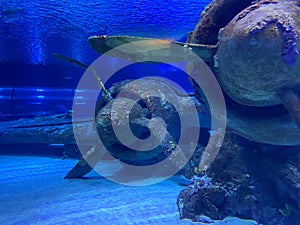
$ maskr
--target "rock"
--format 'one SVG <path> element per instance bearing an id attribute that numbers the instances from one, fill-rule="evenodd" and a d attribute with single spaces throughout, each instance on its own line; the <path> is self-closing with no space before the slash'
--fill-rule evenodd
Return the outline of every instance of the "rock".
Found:
<path id="1" fill-rule="evenodd" d="M 273 225 L 284 224 L 295 225 L 296 221 L 300 221 L 300 212 L 299 201 L 300 187 L 299 183 L 300 179 L 300 158 L 299 147 L 281 147 L 250 142 L 233 134 L 228 132 L 226 136 L 222 147 L 218 155 L 207 171 L 205 176 L 197 176 L 193 183 L 181 192 L 177 199 L 177 204 L 181 219 L 187 218 L 198 222 L 200 214 L 206 216 L 212 219 L 223 219 L 229 216 L 255 220 L 264 224 Z"/>

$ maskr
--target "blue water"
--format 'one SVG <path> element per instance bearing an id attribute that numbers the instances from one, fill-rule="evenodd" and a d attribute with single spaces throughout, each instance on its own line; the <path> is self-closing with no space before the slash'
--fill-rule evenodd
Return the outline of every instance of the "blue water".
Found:
<path id="1" fill-rule="evenodd" d="M 12 1 L 0 1 L 0 33 L 1 37 L 0 48 L 0 60 L 13 60 L 35 64 L 56 63 L 51 57 L 51 53 L 56 52 L 78 58 L 80 60 L 89 62 L 93 57 L 86 41 L 89 36 L 106 34 L 111 35 L 121 35 L 144 36 L 160 38 L 179 39 L 188 34 L 186 33 L 193 29 L 199 18 L 200 13 L 203 9 L 210 1 L 206 0 L 197 1 L 193 0 L 181 1 L 182 0 L 154 1 L 147 1 L 143 0 L 135 1 L 128 0 L 96 1 L 79 0 L 69 1 L 61 1 L 51 0 L 46 2 L 41 0 L 30 1 L 26 0 L 16 0 Z"/>
<path id="2" fill-rule="evenodd" d="M 92 50 L 87 42 L 87 38 L 93 35 L 123 35 L 162 38 L 185 41 L 189 31 L 193 30 L 200 17 L 200 13 L 210 1 L 206 0 L 192 0 L 182 1 L 178 0 L 158 1 L 147 1 L 143 0 L 135 1 L 128 0 L 98 1 L 74 0 L 60 1 L 52 0 L 47 2 L 39 0 L 31 1 L 25 0 L 1 1 L 0 2 L 0 67 L 1 71 L 0 82 L 0 115 L 7 114 L 18 114 L 20 110 L 36 113 L 47 111 L 54 111 L 58 113 L 71 108 L 71 102 L 67 103 L 56 95 L 52 98 L 53 89 L 60 89 L 57 91 L 62 97 L 66 91 L 68 98 L 72 97 L 73 91 L 85 70 L 54 58 L 51 54 L 56 53 L 75 58 L 86 64 L 92 63 L 99 55 Z M 180 72 L 176 75 L 177 70 L 168 70 L 164 65 L 156 66 L 151 67 L 156 76 L 175 77 L 187 90 L 191 91 L 190 85 L 186 78 L 176 78 Z M 129 72 L 127 78 L 136 78 L 143 75 L 143 70 L 148 71 L 150 67 L 140 66 Z M 20 98 L 20 94 L 15 95 L 14 88 L 20 88 L 27 93 Z M 46 89 L 39 99 L 34 98 L 40 94 L 35 89 Z M 114 76 L 113 82 L 124 79 L 122 77 Z M 48 94 L 44 94 L 49 88 L 51 89 Z M 107 66 L 113 66 L 112 60 Z M 67 89 L 61 92 L 62 89 Z"/>
<path id="3" fill-rule="evenodd" d="M 68 112 L 71 108 L 75 89 L 85 70 L 54 58 L 51 54 L 56 53 L 77 59 L 86 64 L 92 63 L 99 55 L 88 46 L 87 37 L 94 35 L 127 35 L 170 39 L 184 41 L 199 19 L 201 12 L 210 0 L 194 0 L 140 1 L 124 0 L 99 1 L 76 0 L 58 1 L 0 0 L 0 121 L 40 115 L 48 115 Z M 0 223 L 9 225 L 36 224 L 175 224 L 193 224 L 190 220 L 180 221 L 176 206 L 176 196 L 182 187 L 170 180 L 157 185 L 144 188 L 129 188 L 112 183 L 99 177 L 83 180 L 63 180 L 64 175 L 75 165 L 76 161 L 63 161 L 58 159 L 10 156 L 1 156 L 0 161 L 1 216 Z M 110 87 L 113 83 L 125 79 L 134 79 L 145 76 L 162 76 L 177 82 L 188 92 L 193 91 L 186 75 L 182 71 L 167 65 L 158 64 L 140 65 L 136 64 L 118 72 L 107 82 L 106 87 Z M 38 143 L 32 145 L 12 144 L 0 145 L 0 153 L 12 155 L 20 154 L 25 155 L 63 156 L 64 145 L 49 145 Z M 234 223 L 239 224 L 252 224 L 250 221 L 229 218 L 214 224 Z M 112 67 L 114 63 L 113 59 L 106 65 Z"/>
<path id="4" fill-rule="evenodd" d="M 51 224 L 118 224 L 122 225 L 145 224 L 201 224 L 186 220 L 179 220 L 179 213 L 175 203 L 178 193 L 185 188 L 179 185 L 182 180 L 171 178 L 161 183 L 140 187 L 126 187 L 105 179 L 94 171 L 90 173 L 83 179 L 63 179 L 78 161 L 74 158 L 81 157 L 73 142 L 57 140 L 57 143 L 48 142 L 35 133 L 35 137 L 29 132 L 32 128 L 37 130 L 45 128 L 59 139 L 61 130 L 59 126 L 51 129 L 53 124 L 49 123 L 29 127 L 22 140 L 23 130 L 15 127 L 36 116 L 36 120 L 53 117 L 39 117 L 58 114 L 71 126 L 70 112 L 77 86 L 84 73 L 85 69 L 54 58 L 53 53 L 75 58 L 88 66 L 100 56 L 88 44 L 88 37 L 95 35 L 124 35 L 168 39 L 185 42 L 188 32 L 192 31 L 197 23 L 204 8 L 212 0 L 61 0 L 0 0 L 0 120 L 5 128 L 0 131 L 4 138 L 8 125 L 19 132 L 0 143 L 0 225 Z M 289 154 L 288 148 L 254 143 L 234 135 L 229 140 L 228 156 L 221 155 L 226 161 L 219 169 L 225 172 L 224 182 L 229 176 L 241 173 L 245 175 L 244 181 L 252 178 L 249 188 L 255 191 L 255 195 L 248 195 L 248 187 L 240 196 L 250 197 L 265 207 L 264 216 L 270 211 L 270 215 L 281 213 L 289 214 L 289 207 L 298 203 L 295 189 L 292 185 L 299 189 L 299 183 L 295 153 Z M 177 83 L 188 93 L 194 92 L 186 73 L 178 68 L 166 64 L 152 63 L 146 64 L 136 63 L 115 72 L 105 84 L 106 89 L 115 83 L 127 79 L 136 79 L 147 76 L 158 76 L 167 78 Z M 270 119 L 288 114 L 284 106 L 276 106 L 259 108 L 242 106 L 225 96 L 227 106 L 241 114 L 245 118 L 252 117 Z M 201 124 L 209 124 L 201 128 L 201 138 L 197 141 L 205 146 L 210 135 L 208 128 L 212 121 L 205 111 Z M 118 172 L 120 165 L 102 161 L 97 166 L 109 174 L 103 174 L 108 178 Z M 230 224 L 234 225 L 259 224 L 253 221 L 230 217 L 212 224 L 219 225 Z M 117 59 L 107 57 L 104 65 L 111 69 L 116 67 Z M 171 135 L 178 143 L 179 119 L 171 122 L 176 129 Z M 84 99 L 84 90 L 78 90 L 82 95 L 82 105 L 94 108 L 89 99 Z M 112 144 L 113 150 L 128 150 L 117 145 Z M 155 177 L 150 179 L 138 178 L 149 185 Z M 133 161 L 138 165 L 145 165 L 137 162 L 133 150 Z M 183 137 L 193 132 L 192 125 Z M 234 183 L 228 182 L 229 191 Z M 145 131 L 140 137 L 150 135 Z M 191 171 L 196 168 L 196 164 L 190 167 Z M 232 177 L 237 181 L 240 177 Z M 87 146 L 92 144 L 87 140 Z M 173 143 L 169 141 L 170 149 Z M 73 159 L 61 160 L 69 157 Z M 291 190 L 290 196 L 285 198 Z"/>
<path id="5" fill-rule="evenodd" d="M 197 22 L 204 7 L 208 4 L 208 0 L 197 1 L 193 0 L 183 1 L 133 1 L 129 0 L 117 1 L 58 1 L 54 0 L 45 2 L 40 0 L 30 1 L 17 0 L 13 1 L 0 1 L 0 58 L 2 74 L 0 84 L 30 85 L 65 86 L 75 86 L 77 77 L 83 72 L 79 69 L 62 63 L 52 57 L 52 53 L 58 53 L 75 58 L 88 64 L 95 60 L 98 55 L 88 46 L 87 37 L 94 35 L 125 35 L 164 38 L 179 40 L 184 40 L 188 32 L 192 30 Z M 11 74 L 8 78 L 5 74 Z"/>

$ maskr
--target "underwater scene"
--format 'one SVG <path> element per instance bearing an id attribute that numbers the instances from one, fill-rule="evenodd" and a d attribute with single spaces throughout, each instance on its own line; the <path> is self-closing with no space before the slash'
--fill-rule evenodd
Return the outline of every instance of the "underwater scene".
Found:
<path id="1" fill-rule="evenodd" d="M 300 0 L 170 0 L 163 1 L 101 0 L 47 0 L 0 0 L 0 225 L 63 225 L 72 224 L 158 225 L 192 224 L 233 225 L 300 225 Z"/>

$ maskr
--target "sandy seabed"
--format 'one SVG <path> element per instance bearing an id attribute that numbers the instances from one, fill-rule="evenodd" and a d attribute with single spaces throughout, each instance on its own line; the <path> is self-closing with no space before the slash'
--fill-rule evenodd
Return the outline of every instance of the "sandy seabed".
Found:
<path id="1" fill-rule="evenodd" d="M 179 192 L 184 188 L 171 180 L 167 180 L 154 185 L 138 187 L 126 186 L 114 183 L 94 173 L 90 173 L 87 179 L 64 180 L 63 177 L 77 162 L 73 160 L 63 160 L 51 158 L 20 156 L 0 156 L 0 224 L 11 225 L 52 225 L 56 224 L 69 225 L 73 224 L 132 225 L 144 225 L 151 224 L 155 225 L 164 224 L 170 225 L 181 224 L 201 224 L 199 223 L 194 223 L 188 220 L 179 220 L 179 216 L 176 205 L 176 198 Z M 215 225 L 227 224 L 234 225 L 253 225 L 257 222 L 243 220 L 236 218 L 227 218 L 222 221 L 215 221 Z"/>

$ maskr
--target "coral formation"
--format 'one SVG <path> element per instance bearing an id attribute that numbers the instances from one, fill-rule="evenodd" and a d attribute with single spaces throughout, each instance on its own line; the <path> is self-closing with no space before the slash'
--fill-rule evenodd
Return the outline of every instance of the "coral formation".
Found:
<path id="1" fill-rule="evenodd" d="M 282 49 L 282 53 L 281 55 L 283 60 L 286 64 L 290 66 L 294 66 L 296 62 L 297 58 L 296 58 L 299 53 L 297 48 L 296 43 L 298 36 L 295 30 L 295 26 L 293 22 L 292 23 L 292 18 L 289 17 L 289 15 L 280 15 L 280 18 L 276 15 L 272 16 L 269 16 L 258 22 L 256 26 L 252 28 L 249 32 L 249 34 L 256 34 L 258 33 L 267 27 L 273 24 L 274 25 L 282 32 L 283 45 Z"/>
<path id="2" fill-rule="evenodd" d="M 190 43 L 209 44 L 216 44 L 218 40 L 217 38 L 219 30 L 225 26 L 237 13 L 251 4 L 252 0 L 246 0 L 242 1 L 238 0 L 215 0 L 210 3 L 206 8 L 201 14 L 201 19 L 195 28 L 193 32 L 189 41 Z"/>
<path id="3" fill-rule="evenodd" d="M 188 218 L 192 220 L 201 222 L 203 217 L 213 219 L 222 219 L 228 216 L 235 216 L 246 219 L 253 219 L 265 224 L 271 225 L 286 224 L 291 225 L 300 220 L 300 207 L 299 203 L 300 195 L 300 160 L 299 147 L 281 147 L 255 143 L 247 141 L 229 132 L 225 138 L 225 141 L 217 158 L 208 169 L 204 175 L 196 174 L 191 180 L 191 184 L 178 195 L 177 202 L 177 206 L 181 218 Z"/>
<path id="4" fill-rule="evenodd" d="M 236 19 L 235 21 L 237 22 L 248 15 L 251 12 L 257 9 L 263 5 L 263 4 L 278 3 L 278 0 L 256 0 L 258 1 L 253 1 L 249 7 L 245 9 L 240 13 L 239 14 Z"/>

